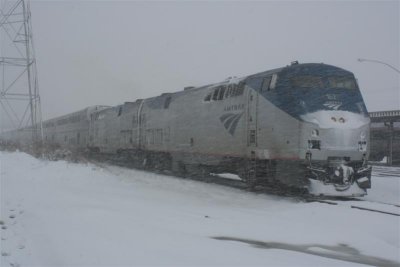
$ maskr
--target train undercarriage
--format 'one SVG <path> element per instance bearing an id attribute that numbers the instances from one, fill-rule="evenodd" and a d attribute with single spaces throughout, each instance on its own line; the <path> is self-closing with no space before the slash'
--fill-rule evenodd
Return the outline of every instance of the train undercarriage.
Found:
<path id="1" fill-rule="evenodd" d="M 110 154 L 109 157 L 113 158 L 113 163 L 119 162 L 125 166 L 159 172 L 170 173 L 177 176 L 193 178 L 197 180 L 206 179 L 211 174 L 228 173 L 237 174 L 246 185 L 249 190 L 254 190 L 258 187 L 269 187 L 282 194 L 290 193 L 307 194 L 322 196 L 336 196 L 353 197 L 366 195 L 366 189 L 371 188 L 371 167 L 367 166 L 366 162 L 348 162 L 344 159 L 330 159 L 327 161 L 314 161 L 310 162 L 299 160 L 295 161 L 283 160 L 262 160 L 233 157 L 223 157 L 221 158 L 201 156 L 201 161 L 198 154 L 192 160 L 188 159 L 194 155 L 178 153 L 172 154 L 166 152 L 153 152 L 141 150 L 122 150 L 115 154 Z M 92 150 L 92 153 L 99 154 L 98 151 Z"/>

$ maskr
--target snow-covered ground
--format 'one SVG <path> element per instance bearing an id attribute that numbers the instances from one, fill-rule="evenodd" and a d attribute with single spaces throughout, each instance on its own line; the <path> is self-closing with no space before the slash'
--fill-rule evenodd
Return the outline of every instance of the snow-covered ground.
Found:
<path id="1" fill-rule="evenodd" d="M 388 266 L 398 266 L 400 261 L 400 217 L 350 208 L 351 205 L 370 207 L 399 213 L 399 207 L 382 204 L 390 203 L 399 205 L 400 179 L 396 174 L 387 176 L 378 175 L 373 177 L 373 187 L 365 201 L 343 201 L 336 205 L 298 202 L 293 199 L 252 193 L 232 188 L 106 165 L 102 167 L 90 164 L 75 164 L 62 161 L 54 162 L 39 160 L 23 153 L 0 152 L 1 168 L 1 266 L 120 266 L 167 265 L 171 266 L 232 265 L 248 266 L 252 265 L 269 266 L 361 266 L 365 265 Z"/>

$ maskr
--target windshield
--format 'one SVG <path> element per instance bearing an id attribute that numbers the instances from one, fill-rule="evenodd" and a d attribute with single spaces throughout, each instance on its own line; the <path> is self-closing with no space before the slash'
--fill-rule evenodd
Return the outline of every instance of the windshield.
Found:
<path id="1" fill-rule="evenodd" d="M 290 82 L 292 87 L 297 88 L 321 88 L 325 87 L 323 85 L 322 78 L 317 76 L 303 75 L 305 76 L 296 76 L 292 78 L 291 78 Z"/>
<path id="2" fill-rule="evenodd" d="M 329 77 L 328 80 L 328 87 L 331 88 L 341 88 L 352 89 L 356 89 L 356 86 L 355 81 L 353 78 L 343 77 Z"/>
<path id="3" fill-rule="evenodd" d="M 255 84 L 255 79 L 247 81 L 247 84 L 255 88 L 262 88 L 260 91 L 266 99 L 282 110 L 299 119 L 302 114 L 323 110 L 347 111 L 355 113 L 367 115 L 367 111 L 360 91 L 353 73 L 333 66 L 318 64 L 306 64 L 304 65 L 294 66 L 286 68 L 279 72 L 275 90 L 264 90 L 261 82 Z M 270 77 L 270 75 L 266 75 L 264 78 Z"/>
<path id="4" fill-rule="evenodd" d="M 292 88 L 320 88 L 318 89 L 327 88 L 325 89 L 332 88 L 356 89 L 356 84 L 354 78 L 350 77 L 337 76 L 333 76 L 325 78 L 320 76 L 304 75 L 299 76 L 295 76 L 290 79 L 290 83 Z"/>

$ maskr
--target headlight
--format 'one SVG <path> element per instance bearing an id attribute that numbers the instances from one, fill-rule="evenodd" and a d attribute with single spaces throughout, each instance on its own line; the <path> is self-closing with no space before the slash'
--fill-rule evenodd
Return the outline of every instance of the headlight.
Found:
<path id="1" fill-rule="evenodd" d="M 359 151 L 365 152 L 367 149 L 367 142 L 365 141 L 359 141 L 358 144 Z"/>

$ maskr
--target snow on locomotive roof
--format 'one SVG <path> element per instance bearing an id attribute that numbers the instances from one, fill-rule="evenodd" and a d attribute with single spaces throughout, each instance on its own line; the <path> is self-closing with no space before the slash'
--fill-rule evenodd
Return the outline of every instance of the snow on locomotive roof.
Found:
<path id="1" fill-rule="evenodd" d="M 147 106 L 151 106 L 154 108 L 160 107 L 163 105 L 166 98 L 171 98 L 170 101 L 173 101 L 174 98 L 182 95 L 192 93 L 201 90 L 215 88 L 219 86 L 234 84 L 238 84 L 243 81 L 249 78 L 262 77 L 270 75 L 281 72 L 283 69 L 292 68 L 302 68 L 307 66 L 311 66 L 322 65 L 326 67 L 330 67 L 339 69 L 338 67 L 324 64 L 322 63 L 303 63 L 301 64 L 296 61 L 296 64 L 286 65 L 288 66 L 273 69 L 253 74 L 240 77 L 232 76 L 220 82 L 213 83 L 200 86 L 186 86 L 183 90 L 177 91 L 167 92 L 157 96 L 147 98 L 144 100 Z M 139 103 L 143 99 L 137 99 L 134 103 Z M 122 105 L 125 105 L 129 102 L 126 102 Z"/>

